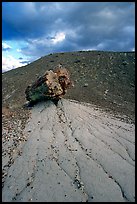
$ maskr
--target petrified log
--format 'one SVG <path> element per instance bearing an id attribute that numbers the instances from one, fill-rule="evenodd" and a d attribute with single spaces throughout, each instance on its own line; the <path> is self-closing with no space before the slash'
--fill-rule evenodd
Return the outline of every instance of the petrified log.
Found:
<path id="1" fill-rule="evenodd" d="M 34 102 L 38 101 L 51 99 L 52 100 L 58 100 L 64 96 L 67 91 L 67 89 L 74 85 L 70 79 L 70 74 L 68 70 L 60 65 L 59 65 L 52 71 L 53 70 L 46 71 L 44 75 L 42 76 L 36 81 L 32 84 L 27 87 L 25 91 L 26 97 L 26 99 L 30 102 Z"/>

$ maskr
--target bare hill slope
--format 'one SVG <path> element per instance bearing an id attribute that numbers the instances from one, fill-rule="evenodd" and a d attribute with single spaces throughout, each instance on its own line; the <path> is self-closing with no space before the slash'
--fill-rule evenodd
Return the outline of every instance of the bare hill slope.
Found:
<path id="1" fill-rule="evenodd" d="M 112 52 L 90 51 L 78 51 L 80 52 L 57 53 L 53 54 L 43 57 L 36 61 L 26 66 L 16 69 L 7 72 L 2 74 L 2 88 L 3 106 L 7 105 L 12 108 L 20 108 L 26 100 L 25 99 L 25 90 L 27 85 L 35 81 L 38 77 L 43 75 L 46 70 L 53 69 L 57 64 L 61 63 L 70 71 L 72 79 L 74 80 L 75 87 L 69 90 L 65 98 L 73 99 L 79 101 L 93 103 L 102 107 L 108 110 L 111 110 L 116 113 L 120 113 L 127 116 L 134 121 L 135 103 L 135 52 Z"/>
<path id="2" fill-rule="evenodd" d="M 91 202 L 89 201 L 120 202 L 135 202 L 135 124 L 135 52 L 124 53 L 106 52 L 91 51 L 87 52 L 78 51 L 80 52 L 61 53 L 51 54 L 40 59 L 28 65 L 2 74 L 2 188 L 2 200 L 12 202 L 18 201 L 59 202 L 74 201 Z M 33 82 L 47 70 L 52 69 L 60 63 L 70 71 L 72 80 L 74 81 L 75 86 L 67 92 L 64 98 L 60 100 L 57 106 L 50 101 L 44 102 L 40 102 L 30 109 L 22 107 L 26 101 L 25 96 L 25 90 L 28 85 Z"/>

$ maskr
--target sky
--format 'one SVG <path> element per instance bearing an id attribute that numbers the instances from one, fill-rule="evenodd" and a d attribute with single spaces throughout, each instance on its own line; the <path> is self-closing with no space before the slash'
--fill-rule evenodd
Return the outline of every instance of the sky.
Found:
<path id="1" fill-rule="evenodd" d="M 90 50 L 113 51 L 121 52 L 124 51 L 135 51 L 135 2 L 2 2 L 2 72 L 26 65 L 38 59 L 43 56 L 53 53 L 77 51 L 84 50 L 82 51 Z"/>

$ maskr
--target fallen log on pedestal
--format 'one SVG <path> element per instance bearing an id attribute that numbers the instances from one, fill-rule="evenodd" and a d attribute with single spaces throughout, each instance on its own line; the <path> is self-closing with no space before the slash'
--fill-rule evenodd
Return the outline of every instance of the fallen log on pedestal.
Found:
<path id="1" fill-rule="evenodd" d="M 45 72 L 45 74 L 32 84 L 27 87 L 25 91 L 26 97 L 26 98 L 30 103 L 34 103 L 38 101 L 45 100 L 53 100 L 54 102 L 58 102 L 58 100 L 64 96 L 67 91 L 67 89 L 74 85 L 70 79 L 70 74 L 68 70 L 60 65 L 58 65 L 54 70 L 50 70 Z"/>

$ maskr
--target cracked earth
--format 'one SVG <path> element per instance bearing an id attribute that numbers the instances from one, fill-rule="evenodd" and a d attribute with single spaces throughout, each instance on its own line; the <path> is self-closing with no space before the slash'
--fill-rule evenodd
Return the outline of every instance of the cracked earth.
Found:
<path id="1" fill-rule="evenodd" d="M 14 161 L 7 171 L 2 193 L 2 201 L 5 202 L 61 202 L 135 202 L 135 128 L 134 124 L 127 123 L 119 119 L 117 119 L 108 113 L 104 112 L 92 105 L 76 103 L 76 101 L 61 99 L 56 107 L 51 101 L 43 102 L 38 104 L 31 109 L 31 115 L 22 135 L 27 138 L 18 151 L 21 153 L 16 156 Z"/>

